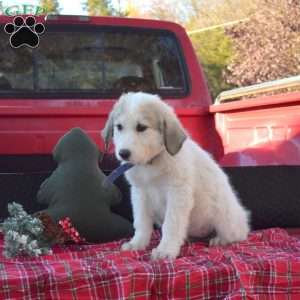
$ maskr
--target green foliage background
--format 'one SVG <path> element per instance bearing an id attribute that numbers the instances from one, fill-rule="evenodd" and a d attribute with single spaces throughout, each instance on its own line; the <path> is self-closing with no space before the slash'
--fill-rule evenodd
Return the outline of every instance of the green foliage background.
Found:
<path id="1" fill-rule="evenodd" d="M 59 4 L 58 0 L 40 0 L 39 5 L 46 10 L 47 13 L 52 13 L 59 14 L 60 12 Z"/>
<path id="2" fill-rule="evenodd" d="M 203 31 L 191 36 L 191 39 L 195 49 L 197 56 L 203 67 L 207 78 L 211 94 L 213 99 L 222 91 L 235 87 L 234 85 L 226 83 L 224 79 L 224 73 L 228 65 L 231 61 L 234 53 L 232 41 L 230 37 L 226 36 L 224 31 L 221 27 L 213 30 Z"/>

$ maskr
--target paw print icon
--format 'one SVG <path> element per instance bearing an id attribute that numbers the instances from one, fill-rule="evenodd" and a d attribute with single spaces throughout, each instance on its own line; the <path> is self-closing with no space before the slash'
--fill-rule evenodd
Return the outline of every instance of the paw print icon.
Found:
<path id="1" fill-rule="evenodd" d="M 32 48 L 36 48 L 39 44 L 39 35 L 45 31 L 45 26 L 41 23 L 36 23 L 34 16 L 28 16 L 24 21 L 24 18 L 20 16 L 16 16 L 11 23 L 7 23 L 4 28 L 4 31 L 8 34 L 10 34 L 10 43 L 13 48 L 18 48 L 22 46 L 27 46 Z"/>

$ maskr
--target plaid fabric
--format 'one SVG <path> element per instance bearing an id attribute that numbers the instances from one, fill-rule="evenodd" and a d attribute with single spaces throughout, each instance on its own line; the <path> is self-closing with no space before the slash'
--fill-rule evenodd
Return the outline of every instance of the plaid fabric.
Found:
<path id="1" fill-rule="evenodd" d="M 32 258 L 6 259 L 0 255 L 0 299 L 51 299 L 58 300 L 79 299 L 225 299 L 229 300 L 250 299 L 291 299 L 300 299 L 300 237 L 291 236 L 285 230 L 276 228 L 252 233 L 247 241 L 224 247 L 214 247 L 208 248 L 206 244 L 199 242 L 186 244 L 181 251 L 181 256 L 173 261 L 166 260 L 150 261 L 150 250 L 158 244 L 160 234 L 156 232 L 153 236 L 151 245 L 147 251 L 134 251 L 118 252 L 122 241 L 104 244 L 92 245 L 74 245 L 54 248 L 54 255 Z M 1 238 L 0 248 L 3 248 L 3 239 Z"/>

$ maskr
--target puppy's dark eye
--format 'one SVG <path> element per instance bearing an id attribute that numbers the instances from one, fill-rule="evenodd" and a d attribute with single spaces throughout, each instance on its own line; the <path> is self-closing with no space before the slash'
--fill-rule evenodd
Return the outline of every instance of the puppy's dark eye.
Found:
<path id="1" fill-rule="evenodd" d="M 142 132 L 145 131 L 148 127 L 145 125 L 141 124 L 137 124 L 136 129 L 138 132 Z"/>
<path id="2" fill-rule="evenodd" d="M 121 131 L 123 128 L 124 127 L 120 124 L 117 124 L 116 126 L 119 131 Z"/>

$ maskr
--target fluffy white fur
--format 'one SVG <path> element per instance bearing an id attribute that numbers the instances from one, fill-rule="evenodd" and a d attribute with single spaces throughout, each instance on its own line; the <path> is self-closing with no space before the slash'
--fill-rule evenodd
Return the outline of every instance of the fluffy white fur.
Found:
<path id="1" fill-rule="evenodd" d="M 127 160 L 136 165 L 125 174 L 131 186 L 131 197 L 133 209 L 135 233 L 133 238 L 122 246 L 122 250 L 134 250 L 145 249 L 149 243 L 154 223 L 162 225 L 162 238 L 157 248 L 152 250 L 152 259 L 165 258 L 176 258 L 179 254 L 181 247 L 188 236 L 197 237 L 203 237 L 209 234 L 214 229 L 218 235 L 210 241 L 211 245 L 222 245 L 246 239 L 249 231 L 248 218 L 248 213 L 241 205 L 230 184 L 226 175 L 209 154 L 205 151 L 190 138 L 180 123 L 173 110 L 157 96 L 140 92 L 122 95 L 114 107 L 102 133 L 107 144 L 113 136 L 116 156 L 121 162 L 125 161 L 119 156 L 120 149 L 128 149 L 131 154 Z M 146 130 L 138 131 L 141 126 Z"/>

